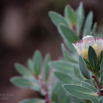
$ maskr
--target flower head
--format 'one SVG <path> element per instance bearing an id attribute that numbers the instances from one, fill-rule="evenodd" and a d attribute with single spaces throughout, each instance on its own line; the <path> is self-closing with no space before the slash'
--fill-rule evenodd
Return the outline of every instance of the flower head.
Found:
<path id="1" fill-rule="evenodd" d="M 77 53 L 83 57 L 84 58 L 88 60 L 88 52 L 89 46 L 92 46 L 95 51 L 97 55 L 97 57 L 99 57 L 101 52 L 103 49 L 103 39 L 101 38 L 97 38 L 96 36 L 96 38 L 90 35 L 84 37 L 82 37 L 84 38 L 80 41 L 74 44 L 73 45 L 77 51 Z"/>

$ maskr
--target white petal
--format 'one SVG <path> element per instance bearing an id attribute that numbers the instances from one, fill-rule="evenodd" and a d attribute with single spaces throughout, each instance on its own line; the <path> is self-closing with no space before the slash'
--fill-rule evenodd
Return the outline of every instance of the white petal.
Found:
<path id="1" fill-rule="evenodd" d="M 91 39 L 93 40 L 88 41 L 89 45 L 92 46 L 96 43 L 95 40 L 96 39 Z"/>
<path id="2" fill-rule="evenodd" d="M 87 42 L 94 39 L 94 37 L 90 35 L 86 35 L 88 36 L 83 37 L 83 42 Z"/>
<path id="3" fill-rule="evenodd" d="M 102 48 L 103 50 L 103 40 L 101 39 L 97 40 L 96 42 L 101 50 Z"/>
<path id="4" fill-rule="evenodd" d="M 77 43 L 76 45 L 80 51 L 81 52 L 83 48 L 82 47 L 82 43 Z"/>
<path id="5" fill-rule="evenodd" d="M 80 51 L 78 47 L 74 44 L 72 44 L 75 48 L 78 54 L 80 55 Z"/>
<path id="6" fill-rule="evenodd" d="M 87 41 L 86 43 L 84 43 L 82 44 L 82 48 L 88 50 L 88 49 L 90 45 Z"/>

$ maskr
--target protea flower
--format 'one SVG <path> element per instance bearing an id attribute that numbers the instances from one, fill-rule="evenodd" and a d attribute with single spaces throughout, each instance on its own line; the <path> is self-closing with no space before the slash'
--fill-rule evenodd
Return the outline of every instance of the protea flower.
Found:
<path id="1" fill-rule="evenodd" d="M 103 39 L 101 38 L 97 38 L 96 36 L 96 38 L 90 35 L 84 37 L 82 37 L 84 38 L 80 41 L 74 44 L 73 45 L 77 51 L 78 55 L 80 55 L 87 60 L 88 60 L 88 52 L 89 46 L 93 46 L 92 47 L 95 51 L 97 55 L 97 57 L 99 57 L 101 52 L 103 49 Z"/>

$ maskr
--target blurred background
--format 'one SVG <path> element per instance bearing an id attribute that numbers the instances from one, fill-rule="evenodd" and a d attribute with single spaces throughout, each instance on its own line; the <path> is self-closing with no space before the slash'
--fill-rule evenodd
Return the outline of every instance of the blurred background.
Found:
<path id="1" fill-rule="evenodd" d="M 39 97 L 41 96 L 37 93 L 29 89 L 24 89 L 16 87 L 12 84 L 10 83 L 9 79 L 14 76 L 19 75 L 16 71 L 14 67 L 14 63 L 17 62 L 21 63 L 26 66 L 27 59 L 32 57 L 33 54 L 36 49 L 40 50 L 43 56 L 47 53 L 51 53 L 52 60 L 55 60 L 62 56 L 61 49 L 61 45 L 59 45 L 63 42 L 62 39 L 58 33 L 55 26 L 52 23 L 47 13 L 51 10 L 63 14 L 63 11 L 66 4 L 70 4 L 75 10 L 78 7 L 80 2 L 83 2 L 85 14 L 85 16 L 87 15 L 89 11 L 93 11 L 94 15 L 94 22 L 97 21 L 98 27 L 97 31 L 102 34 L 103 30 L 103 1 L 101 0 L 0 0 L 0 103 L 15 103 L 25 98 L 34 97 Z M 9 94 L 8 100 L 2 100 L 1 97 L 7 94 Z"/>

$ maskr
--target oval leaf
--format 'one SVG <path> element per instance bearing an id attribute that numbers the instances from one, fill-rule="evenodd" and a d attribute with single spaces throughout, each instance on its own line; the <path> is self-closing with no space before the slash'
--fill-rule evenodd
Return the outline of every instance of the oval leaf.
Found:
<path id="1" fill-rule="evenodd" d="M 103 95 L 100 99 L 99 103 L 103 103 Z"/>
<path id="2" fill-rule="evenodd" d="M 59 26 L 59 24 L 61 24 L 68 25 L 66 21 L 63 17 L 63 16 L 55 12 L 51 11 L 50 10 L 49 15 L 53 23 L 57 26 Z"/>
<path id="3" fill-rule="evenodd" d="M 64 44 L 61 45 L 62 49 L 62 52 L 66 60 L 70 61 L 71 62 L 78 63 L 78 61 L 76 60 L 71 56 L 72 54 L 68 52 L 69 51 L 65 48 Z"/>
<path id="4" fill-rule="evenodd" d="M 92 35 L 95 36 L 96 36 L 96 35 L 97 23 L 94 23 L 92 30 Z"/>
<path id="5" fill-rule="evenodd" d="M 36 83 L 38 82 L 29 78 L 30 79 L 28 79 L 20 77 L 12 77 L 10 80 L 13 84 L 19 87 L 26 88 L 31 88 L 32 90 L 39 91 L 41 87 L 40 88 L 40 84 Z"/>
<path id="6" fill-rule="evenodd" d="M 54 74 L 58 80 L 65 84 L 73 84 L 73 81 L 71 77 L 66 74 L 58 72 L 54 72 Z"/>
<path id="7" fill-rule="evenodd" d="M 65 39 L 64 42 L 70 51 L 75 52 L 76 52 L 76 50 L 70 41 L 69 41 Z"/>
<path id="8" fill-rule="evenodd" d="M 75 85 L 63 85 L 64 89 L 71 94 L 76 97 L 83 99 L 89 99 L 96 98 L 98 95 L 93 91 L 87 88 L 81 86 Z"/>
<path id="9" fill-rule="evenodd" d="M 23 100 L 17 103 L 45 103 L 45 101 L 41 99 L 25 99 L 27 100 Z"/>
<path id="10" fill-rule="evenodd" d="M 36 74 L 34 72 L 34 65 L 32 60 L 30 59 L 28 59 L 28 60 L 27 64 L 28 62 L 28 67 L 32 73 L 32 74 Z"/>
<path id="11" fill-rule="evenodd" d="M 82 86 L 92 90 L 95 92 L 97 92 L 97 89 L 93 86 L 90 84 L 86 82 L 82 81 Z"/>
<path id="12" fill-rule="evenodd" d="M 72 43 L 74 43 L 79 40 L 79 39 L 75 33 L 69 28 L 63 25 L 59 25 L 59 31 L 64 40 L 66 39 L 67 40 Z"/>
<path id="13" fill-rule="evenodd" d="M 93 71 L 94 70 L 95 70 L 97 66 L 97 60 L 98 62 L 97 56 L 94 49 L 90 46 L 88 52 L 88 57 L 89 63 Z"/>
<path id="14" fill-rule="evenodd" d="M 21 77 L 13 77 L 9 80 L 15 85 L 21 87 L 32 87 L 33 85 L 33 83 L 26 79 Z"/>
<path id="15" fill-rule="evenodd" d="M 45 57 L 44 62 L 45 75 L 45 79 L 47 82 L 50 72 L 50 68 L 48 64 L 48 63 L 50 60 L 50 55 L 48 53 Z"/>
<path id="16" fill-rule="evenodd" d="M 85 23 L 83 32 L 83 36 L 89 35 L 91 28 L 93 20 L 93 13 L 91 11 L 87 16 Z"/>
<path id="17" fill-rule="evenodd" d="M 75 25 L 77 20 L 77 17 L 75 12 L 70 5 L 67 5 L 65 8 L 64 14 L 67 20 L 69 20 L 70 25 Z"/>
<path id="18" fill-rule="evenodd" d="M 22 65 L 18 63 L 16 63 L 15 66 L 16 69 L 18 73 L 19 73 L 24 76 L 32 76 L 32 74 L 27 68 Z"/>
<path id="19" fill-rule="evenodd" d="M 39 76 L 41 71 L 42 65 L 42 57 L 40 52 L 38 51 L 36 51 L 33 56 L 34 66 L 34 71 L 36 76 Z"/>
<path id="20" fill-rule="evenodd" d="M 90 79 L 90 75 L 84 61 L 80 55 L 79 58 L 79 64 L 80 70 L 82 74 L 85 78 Z"/>
<path id="21" fill-rule="evenodd" d="M 49 65 L 56 70 L 60 71 L 61 72 L 66 73 L 69 74 L 67 73 L 72 74 L 73 72 L 73 70 L 72 65 L 67 62 L 61 61 L 55 61 L 53 62 L 49 62 Z"/>
<path id="22" fill-rule="evenodd" d="M 99 100 L 97 96 L 96 98 L 92 99 L 90 99 L 92 103 L 99 103 Z"/>
<path id="23" fill-rule="evenodd" d="M 82 28 L 81 30 L 83 24 L 84 18 L 84 12 L 83 7 L 83 3 L 80 3 L 79 7 L 78 7 L 76 12 L 77 14 L 77 31 L 80 36 L 81 32 Z"/>

